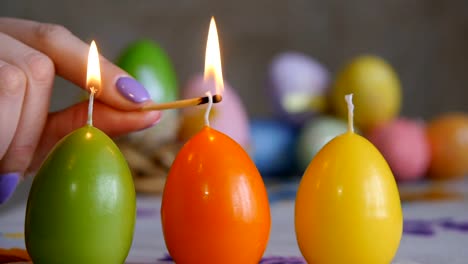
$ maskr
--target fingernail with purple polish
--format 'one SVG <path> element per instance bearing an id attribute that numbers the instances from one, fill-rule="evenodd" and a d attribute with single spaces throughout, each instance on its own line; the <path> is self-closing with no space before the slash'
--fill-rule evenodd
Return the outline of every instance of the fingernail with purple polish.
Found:
<path id="1" fill-rule="evenodd" d="M 116 85 L 117 89 L 120 93 L 122 95 L 127 99 L 135 103 L 141 103 L 146 101 L 150 99 L 150 96 L 147 90 L 136 80 L 130 77 L 121 77 L 117 80 Z"/>
<path id="2" fill-rule="evenodd" d="M 20 174 L 18 173 L 8 173 L 4 174 L 0 174 L 0 204 L 2 204 L 8 200 L 11 197 L 15 190 L 17 185 L 18 185 L 20 178 Z"/>

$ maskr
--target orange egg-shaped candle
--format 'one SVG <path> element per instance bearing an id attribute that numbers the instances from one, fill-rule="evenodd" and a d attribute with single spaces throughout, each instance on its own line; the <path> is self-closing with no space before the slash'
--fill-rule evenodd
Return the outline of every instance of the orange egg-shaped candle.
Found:
<path id="1" fill-rule="evenodd" d="M 352 101 L 352 95 L 347 95 L 347 100 L 349 109 L 348 132 L 336 137 L 323 147 L 313 159 L 303 175 L 297 194 L 295 208 L 295 227 L 297 240 L 301 251 L 308 263 L 320 264 L 343 263 L 376 264 L 389 264 L 396 254 L 402 234 L 403 219 L 399 194 L 394 177 L 386 161 L 379 151 L 366 139 L 353 132 L 352 117 L 353 110 Z"/>
<path id="2" fill-rule="evenodd" d="M 162 197 L 161 216 L 164 239 L 170 255 L 178 264 L 191 263 L 213 263 L 236 264 L 240 263 L 251 264 L 259 262 L 266 248 L 269 236 L 271 222 L 269 205 L 266 189 L 260 174 L 249 156 L 239 144 L 226 135 L 210 127 L 208 119 L 211 102 L 205 116 L 205 127 L 186 142 L 176 157 L 169 172 Z M 207 63 L 212 66 L 205 69 L 205 79 L 215 78 L 217 90 L 222 86 L 222 80 L 218 45 L 215 25 L 213 19 L 211 23 L 207 51 Z M 215 48 L 210 48 L 210 42 L 214 37 L 216 41 Z M 208 56 L 214 52 L 219 55 Z M 214 57 L 215 64 L 209 60 Z"/>

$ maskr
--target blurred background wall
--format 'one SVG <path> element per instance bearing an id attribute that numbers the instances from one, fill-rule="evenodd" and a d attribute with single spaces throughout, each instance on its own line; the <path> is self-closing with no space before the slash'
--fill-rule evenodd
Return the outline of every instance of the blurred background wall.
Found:
<path id="1" fill-rule="evenodd" d="M 74 1 L 54 0 L 1 0 L 0 5 L 0 15 L 18 17 L 64 25 L 86 42 L 96 38 L 102 54 L 112 60 L 133 40 L 147 38 L 157 41 L 168 53 L 172 59 L 181 84 L 194 74 L 203 70 L 205 45 L 210 15 L 216 15 L 221 44 L 225 79 L 236 89 L 244 101 L 251 116 L 269 116 L 272 110 L 267 98 L 248 95 L 257 94 L 265 89 L 266 72 L 272 57 L 281 52 L 291 50 L 303 52 L 315 58 L 322 63 L 334 74 L 350 59 L 359 54 L 370 53 L 382 56 L 395 68 L 400 77 L 403 88 L 403 105 L 402 114 L 412 117 L 430 118 L 436 113 L 448 111 L 468 111 L 468 0 L 413 0 L 303 1 L 240 0 L 234 1 L 206 0 L 202 1 L 188 0 L 171 1 L 143 0 L 126 1 L 122 0 L 105 1 L 87 0 Z M 79 90 L 62 80 L 58 80 L 54 93 L 53 110 L 68 105 Z"/>

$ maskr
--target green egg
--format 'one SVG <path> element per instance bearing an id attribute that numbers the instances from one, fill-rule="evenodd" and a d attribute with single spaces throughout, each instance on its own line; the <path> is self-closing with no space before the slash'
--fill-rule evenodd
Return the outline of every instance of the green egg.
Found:
<path id="1" fill-rule="evenodd" d="M 168 102 L 176 100 L 179 98 L 178 84 L 175 71 L 170 59 L 166 52 L 154 41 L 143 39 L 131 43 L 122 53 L 117 63 L 121 68 L 125 70 L 143 85 L 148 91 L 153 101 L 158 102 Z M 133 145 L 144 151 L 151 152 L 162 144 L 171 141 L 175 140 L 179 125 L 178 110 L 165 110 L 158 125 L 143 131 L 135 132 L 128 135 L 128 139 L 130 139 Z"/>
<path id="2" fill-rule="evenodd" d="M 90 126 L 85 126 L 73 132 L 60 141 L 54 148 L 42 165 L 35 177 L 28 198 L 25 223 L 25 237 L 27 250 L 35 264 L 104 264 L 124 264 L 132 243 L 136 214 L 136 201 L 134 185 L 130 171 L 126 161 L 118 148 L 110 138 L 97 128 Z"/>
<path id="3" fill-rule="evenodd" d="M 320 116 L 306 122 L 300 131 L 297 143 L 296 155 L 300 169 L 305 172 L 311 161 L 322 148 L 330 141 L 337 136 L 347 131 L 349 125 L 344 120 L 329 116 Z M 355 133 L 360 134 L 359 128 L 355 127 Z"/>
<path id="4" fill-rule="evenodd" d="M 176 100 L 178 97 L 178 84 L 174 68 L 169 57 L 161 47 L 153 41 L 144 39 L 131 43 L 123 52 L 117 62 L 120 67 L 125 70 L 136 79 L 143 84 L 150 94 L 152 99 L 157 102 L 164 102 Z"/>

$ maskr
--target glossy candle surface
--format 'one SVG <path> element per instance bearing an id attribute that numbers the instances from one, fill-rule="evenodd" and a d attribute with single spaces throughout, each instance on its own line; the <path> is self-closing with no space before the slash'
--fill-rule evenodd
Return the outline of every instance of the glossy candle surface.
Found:
<path id="1" fill-rule="evenodd" d="M 25 226 L 26 246 L 34 264 L 104 264 L 119 264 L 124 263 L 132 242 L 136 210 L 135 190 L 130 172 L 126 162 L 120 151 L 111 139 L 97 128 L 90 126 L 85 126 L 71 133 L 57 144 L 43 164 L 34 179 L 28 199 Z"/>
<path id="2" fill-rule="evenodd" d="M 187 142 L 176 157 L 168 176 L 163 195 L 161 212 L 164 237 L 169 253 L 174 259 L 176 263 L 221 263 L 227 264 L 250 263 L 258 263 L 262 256 L 267 244 L 271 224 L 269 206 L 266 190 L 260 174 L 248 155 L 239 144 L 224 134 L 207 126 Z"/>
<path id="3" fill-rule="evenodd" d="M 370 264 L 390 264 L 398 248 L 402 233 L 402 212 L 398 190 L 394 177 L 386 161 L 376 148 L 365 138 L 349 131 L 336 137 L 324 146 L 313 159 L 304 174 L 297 193 L 295 209 L 295 225 L 297 240 L 301 251 L 308 263 L 325 264 L 349 263 Z"/>

